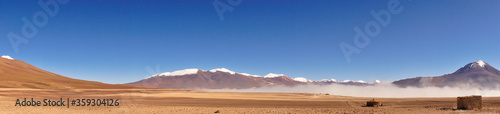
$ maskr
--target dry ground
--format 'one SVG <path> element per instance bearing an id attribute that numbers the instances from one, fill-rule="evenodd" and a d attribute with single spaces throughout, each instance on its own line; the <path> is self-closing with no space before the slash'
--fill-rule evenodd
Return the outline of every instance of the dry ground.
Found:
<path id="1" fill-rule="evenodd" d="M 293 113 L 330 113 L 334 114 L 339 113 L 399 113 L 496 113 L 500 113 L 500 98 L 483 98 L 483 110 L 453 110 L 456 106 L 456 98 L 377 98 L 377 100 L 382 101 L 385 106 L 379 107 L 363 107 L 368 100 L 373 98 L 364 98 L 315 94 L 293 93 L 244 93 L 222 92 L 208 92 L 167 89 L 68 89 L 64 90 L 42 89 L 14 89 L 0 88 L 0 113 L 100 113 L 213 113 L 217 111 L 230 114 L 237 113 L 280 113 L 284 114 Z M 67 98 L 73 99 L 82 98 L 107 98 L 120 99 L 120 106 L 113 107 L 99 106 L 92 106 L 78 107 L 74 106 L 66 107 L 49 107 L 45 106 L 37 107 L 24 107 L 14 106 L 18 98 L 52 99 Z"/>

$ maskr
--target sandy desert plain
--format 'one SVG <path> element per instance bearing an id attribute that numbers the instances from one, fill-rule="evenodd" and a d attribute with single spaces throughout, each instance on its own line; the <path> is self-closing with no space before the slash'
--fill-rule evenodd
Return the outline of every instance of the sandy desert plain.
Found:
<path id="1" fill-rule="evenodd" d="M 363 107 L 370 98 L 355 97 L 304 93 L 254 93 L 232 92 L 214 92 L 196 91 L 172 89 L 34 89 L 12 88 L 0 88 L 0 113 L 106 113 L 208 113 L 213 113 L 217 112 L 230 114 L 239 113 L 268 113 L 272 114 L 319 113 L 345 114 L 360 113 L 366 114 L 373 113 L 477 113 L 500 113 L 500 97 L 483 97 L 483 110 L 456 110 L 456 98 L 375 98 L 379 101 L 382 101 L 384 106 L 378 107 Z M 112 107 L 108 106 L 82 106 L 58 107 L 40 106 L 36 107 L 32 106 L 15 106 L 17 98 L 22 99 L 26 98 L 43 99 L 51 99 L 68 98 L 72 99 L 85 98 L 111 98 L 120 100 L 120 105 Z"/>

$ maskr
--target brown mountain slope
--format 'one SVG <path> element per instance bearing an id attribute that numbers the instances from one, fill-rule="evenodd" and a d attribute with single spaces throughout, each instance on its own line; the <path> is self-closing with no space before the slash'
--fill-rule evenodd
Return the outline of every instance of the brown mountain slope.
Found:
<path id="1" fill-rule="evenodd" d="M 399 80 L 392 83 L 400 87 L 406 87 L 410 86 L 417 87 L 425 87 L 429 86 L 442 87 L 452 87 L 473 88 L 494 89 L 499 87 L 500 83 L 500 71 L 488 64 L 480 60 L 481 61 L 470 63 L 461 68 L 453 73 L 441 76 L 435 77 L 419 77 L 407 79 Z"/>
<path id="2" fill-rule="evenodd" d="M 19 60 L 13 60 L 2 58 L 0 58 L 0 88 L 31 88 L 56 89 L 79 88 L 93 88 L 97 89 L 116 88 L 134 88 L 137 86 L 123 85 L 107 84 L 99 82 L 88 81 L 75 79 L 70 78 L 53 73 L 46 71 L 31 65 L 23 61 Z"/>

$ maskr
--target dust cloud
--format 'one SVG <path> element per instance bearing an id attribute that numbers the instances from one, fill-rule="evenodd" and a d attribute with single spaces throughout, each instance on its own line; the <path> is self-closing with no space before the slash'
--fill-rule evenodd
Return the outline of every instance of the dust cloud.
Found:
<path id="1" fill-rule="evenodd" d="M 234 92 L 272 92 L 295 93 L 316 93 L 345 96 L 362 97 L 369 97 L 392 98 L 405 98 L 428 97 L 452 97 L 474 95 L 481 95 L 487 97 L 500 96 L 500 90 L 482 89 L 463 88 L 443 87 L 427 87 L 421 88 L 413 87 L 401 88 L 389 83 L 383 83 L 372 86 L 355 86 L 335 84 L 327 85 L 316 85 L 312 84 L 295 86 L 293 87 L 279 86 L 265 87 L 261 88 L 243 89 L 208 89 L 204 91 Z"/>

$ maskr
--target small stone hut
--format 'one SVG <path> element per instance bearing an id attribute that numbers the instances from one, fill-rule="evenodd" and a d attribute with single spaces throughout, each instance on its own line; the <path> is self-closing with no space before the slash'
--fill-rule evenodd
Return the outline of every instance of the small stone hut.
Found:
<path id="1" fill-rule="evenodd" d="M 457 109 L 470 110 L 481 109 L 482 107 L 482 97 L 479 95 L 472 95 L 474 96 L 469 96 L 457 97 Z"/>
<path id="2" fill-rule="evenodd" d="M 375 99 L 371 99 L 373 100 L 367 101 L 367 105 L 365 106 L 371 107 L 382 106 L 382 102 L 380 101 L 376 101 Z"/>

